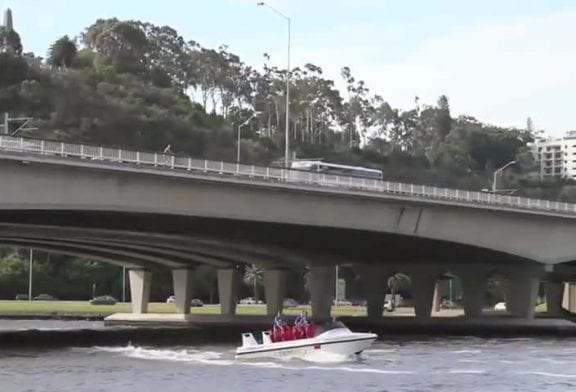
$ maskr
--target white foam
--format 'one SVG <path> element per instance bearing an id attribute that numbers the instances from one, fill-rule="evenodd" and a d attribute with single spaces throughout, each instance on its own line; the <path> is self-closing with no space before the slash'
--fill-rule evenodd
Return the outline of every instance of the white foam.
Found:
<path id="1" fill-rule="evenodd" d="M 369 350 L 365 350 L 363 353 L 367 354 L 378 353 L 393 353 L 397 352 L 397 349 L 367 349 Z"/>
<path id="2" fill-rule="evenodd" d="M 449 374 L 485 374 L 486 372 L 485 370 L 467 369 L 456 369 L 448 371 Z"/>
<path id="3" fill-rule="evenodd" d="M 163 360 L 183 362 L 188 362 L 207 363 L 215 365 L 233 365 L 234 361 L 222 359 L 222 353 L 207 351 L 200 351 L 191 349 L 173 350 L 149 349 L 133 346 L 127 346 L 125 347 L 96 347 L 97 350 L 121 354 L 128 357 L 149 360 Z"/>
<path id="4" fill-rule="evenodd" d="M 544 372 L 535 371 L 531 372 L 522 372 L 522 374 L 526 374 L 556 378 L 576 378 L 576 374 L 564 374 L 554 373 Z"/>
<path id="5" fill-rule="evenodd" d="M 482 353 L 482 350 L 478 349 L 474 350 L 463 350 L 451 351 L 451 353 L 456 354 L 478 354 Z"/>
<path id="6" fill-rule="evenodd" d="M 209 365 L 226 366 L 243 366 L 300 371 L 304 370 L 350 372 L 354 373 L 391 374 L 401 375 L 402 374 L 416 374 L 412 371 L 406 371 L 386 370 L 373 368 L 342 366 L 309 366 L 305 365 L 301 366 L 292 366 L 279 362 L 260 362 L 225 359 L 226 353 L 221 352 L 201 351 L 189 349 L 175 350 L 151 349 L 134 346 L 130 346 L 121 347 L 95 347 L 96 350 L 120 354 L 132 358 L 148 360 L 157 360 L 183 362 L 198 363 Z"/>

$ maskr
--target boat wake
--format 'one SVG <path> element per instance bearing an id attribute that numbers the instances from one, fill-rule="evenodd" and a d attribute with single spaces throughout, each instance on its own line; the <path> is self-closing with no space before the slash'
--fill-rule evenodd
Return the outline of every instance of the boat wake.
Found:
<path id="1" fill-rule="evenodd" d="M 388 370 L 360 366 L 325 366 L 309 365 L 306 361 L 295 359 L 285 359 L 279 358 L 272 361 L 256 361 L 253 359 L 248 359 L 240 360 L 234 359 L 232 352 L 203 351 L 191 349 L 155 349 L 129 345 L 122 347 L 94 347 L 93 351 L 112 353 L 136 359 L 147 360 L 182 362 L 216 366 L 238 366 L 285 370 L 294 371 L 303 371 L 303 370 L 348 372 L 352 373 L 391 374 L 403 375 L 416 374 L 412 371 Z M 355 362 L 360 365 L 360 362 L 356 361 Z"/>
<path id="2" fill-rule="evenodd" d="M 206 351 L 202 351 L 191 349 L 153 349 L 129 345 L 122 347 L 95 347 L 95 350 L 104 352 L 117 353 L 124 356 L 132 358 L 148 360 L 159 360 L 181 362 L 187 362 L 225 366 L 235 364 L 232 355 L 224 352 Z"/>

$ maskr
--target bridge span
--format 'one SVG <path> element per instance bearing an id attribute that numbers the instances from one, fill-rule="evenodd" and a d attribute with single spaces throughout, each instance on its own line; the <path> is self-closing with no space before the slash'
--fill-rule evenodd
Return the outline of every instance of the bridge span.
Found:
<path id="1" fill-rule="evenodd" d="M 218 282 L 223 314 L 234 314 L 239 284 L 239 263 L 256 263 L 264 266 L 268 314 L 281 310 L 285 287 L 285 270 L 296 264 L 309 266 L 311 277 L 310 288 L 313 314 L 320 318 L 329 316 L 333 292 L 335 263 L 356 267 L 364 283 L 369 317 L 381 317 L 387 277 L 401 271 L 411 276 L 417 318 L 430 318 L 434 288 L 438 277 L 448 272 L 458 276 L 463 283 L 465 312 L 468 317 L 481 316 L 487 278 L 496 272 L 509 278 L 508 310 L 517 317 L 532 318 L 539 283 L 545 280 L 550 313 L 560 316 L 564 282 L 574 280 L 576 256 L 576 204 L 356 178 L 201 160 L 186 157 L 32 139 L 0 136 L 0 244 L 85 256 L 129 266 L 134 313 L 146 312 L 151 280 L 150 265 L 163 265 L 172 269 L 178 310 L 188 313 L 194 265 L 206 263 L 218 268 Z"/>

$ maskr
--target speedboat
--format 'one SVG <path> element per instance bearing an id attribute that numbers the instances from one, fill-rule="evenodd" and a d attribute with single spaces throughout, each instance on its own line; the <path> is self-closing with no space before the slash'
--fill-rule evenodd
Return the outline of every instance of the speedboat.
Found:
<path id="1" fill-rule="evenodd" d="M 340 322 L 331 322 L 326 324 L 314 327 L 313 336 L 305 338 L 273 342 L 270 331 L 262 331 L 262 343 L 258 342 L 252 333 L 242 333 L 242 346 L 236 349 L 236 358 L 256 358 L 269 357 L 296 358 L 314 362 L 340 362 L 359 354 L 370 346 L 378 336 L 372 333 L 361 333 L 353 332 Z"/>

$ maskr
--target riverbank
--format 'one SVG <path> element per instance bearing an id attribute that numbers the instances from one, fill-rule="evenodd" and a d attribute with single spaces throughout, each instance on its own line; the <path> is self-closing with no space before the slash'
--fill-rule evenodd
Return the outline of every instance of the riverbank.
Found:
<path id="1" fill-rule="evenodd" d="M 112 314 L 132 312 L 130 303 L 118 303 L 114 305 L 92 305 L 85 301 L 0 301 L 0 318 L 16 318 L 20 317 L 29 318 L 36 317 L 40 319 L 58 317 L 74 319 L 97 318 L 102 319 Z M 338 317 L 343 316 L 366 316 L 366 308 L 361 306 L 339 306 L 333 308 L 333 314 Z M 266 305 L 237 305 L 237 315 L 266 315 Z M 148 309 L 150 314 L 176 314 L 176 308 L 174 304 L 164 303 L 150 303 Z M 200 307 L 194 307 L 190 309 L 191 314 L 206 315 L 220 314 L 220 306 L 211 304 Z M 298 307 L 285 308 L 282 312 L 288 315 L 297 315 L 303 310 L 310 312 L 310 306 L 296 306 Z M 404 315 L 412 311 L 408 308 L 399 308 L 398 314 Z"/>
<path id="2" fill-rule="evenodd" d="M 84 321 L 59 321 L 56 327 L 52 321 L 37 321 L 33 326 L 27 325 L 27 330 L 0 330 L 0 349 L 23 349 L 101 346 L 125 346 L 129 345 L 144 346 L 172 346 L 176 345 L 189 346 L 205 344 L 239 344 L 242 332 L 253 332 L 259 335 L 260 331 L 270 328 L 270 318 L 259 316 L 242 316 L 234 322 L 211 316 L 197 316 L 185 325 L 166 325 L 160 322 L 154 325 L 148 324 L 144 326 L 104 326 L 103 322 L 88 323 Z M 487 338 L 513 338 L 526 337 L 543 338 L 576 337 L 576 324 L 566 320 L 538 319 L 527 321 L 509 318 L 489 318 L 472 320 L 440 318 L 434 318 L 425 322 L 406 317 L 386 318 L 376 321 L 361 317 L 341 317 L 340 320 L 354 331 L 371 331 L 379 335 L 380 340 L 398 339 L 404 336 L 420 339 L 431 339 L 455 336 L 473 336 Z M 62 327 L 63 322 L 70 326 Z"/>

